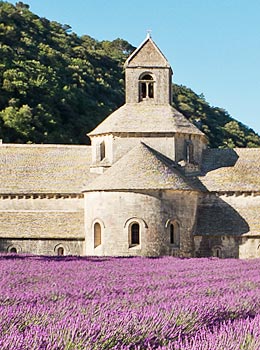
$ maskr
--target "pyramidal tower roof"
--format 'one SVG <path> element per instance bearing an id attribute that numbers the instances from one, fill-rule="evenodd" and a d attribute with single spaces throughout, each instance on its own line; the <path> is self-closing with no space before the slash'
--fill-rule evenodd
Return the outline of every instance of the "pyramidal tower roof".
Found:
<path id="1" fill-rule="evenodd" d="M 166 67 L 171 68 L 169 63 L 161 51 L 152 39 L 150 34 L 147 34 L 147 36 L 145 39 L 139 46 L 128 58 L 125 63 L 124 67 L 136 67 L 143 66 L 148 68 L 149 67 Z"/>
<path id="2" fill-rule="evenodd" d="M 119 160 L 103 174 L 87 185 L 83 190 L 83 192 L 96 191 L 106 191 L 125 190 L 129 191 L 134 190 L 162 189 L 181 190 L 192 191 L 201 190 L 200 185 L 197 180 L 191 178 L 187 178 L 181 174 L 174 162 L 170 160 L 157 151 L 142 142 L 140 143 Z"/>
<path id="3" fill-rule="evenodd" d="M 204 135 L 203 133 L 179 112 L 169 104 L 165 105 L 151 105 L 143 103 L 125 104 L 110 115 L 93 130 L 88 134 L 89 136 L 110 133 L 153 133 L 177 133 Z"/>
<path id="4" fill-rule="evenodd" d="M 172 71 L 169 63 L 165 57 L 149 35 L 148 35 L 138 48 L 132 53 L 125 63 L 126 81 L 126 103 L 110 115 L 92 131 L 87 135 L 91 136 L 120 133 L 121 135 L 125 134 L 136 133 L 140 134 L 149 133 L 162 133 L 173 134 L 178 133 L 199 135 L 205 137 L 203 133 L 171 105 L 172 85 L 171 79 Z"/>

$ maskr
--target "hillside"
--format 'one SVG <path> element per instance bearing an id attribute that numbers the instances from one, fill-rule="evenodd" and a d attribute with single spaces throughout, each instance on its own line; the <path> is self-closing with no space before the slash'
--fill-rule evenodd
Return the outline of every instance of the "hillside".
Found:
<path id="1" fill-rule="evenodd" d="M 260 137 L 250 128 L 239 122 L 233 118 L 222 108 L 210 106 L 205 100 L 203 94 L 198 95 L 190 89 L 184 86 L 173 85 L 173 105 L 201 130 L 207 135 L 210 147 L 223 148 L 246 147 L 260 147 Z"/>
<path id="2" fill-rule="evenodd" d="M 133 51 L 134 47 L 123 39 L 117 39 L 113 41 L 98 41 L 87 35 L 80 37 L 71 31 L 70 26 L 39 17 L 31 12 L 28 5 L 19 2 L 15 6 L 0 0 L 0 137 L 4 142 L 39 143 L 87 143 L 89 139 L 84 135 L 92 129 L 111 112 L 124 103 L 124 83 L 123 64 L 127 56 Z M 260 147 L 260 138 L 255 132 L 230 117 L 228 113 L 220 108 L 211 107 L 202 96 L 183 86 L 174 85 L 174 106 L 188 118 L 206 134 L 212 147 Z"/>

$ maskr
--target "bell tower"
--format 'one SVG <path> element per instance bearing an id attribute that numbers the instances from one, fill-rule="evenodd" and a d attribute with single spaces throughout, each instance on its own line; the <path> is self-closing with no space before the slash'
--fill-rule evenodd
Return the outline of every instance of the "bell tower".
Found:
<path id="1" fill-rule="evenodd" d="M 125 87 L 126 103 L 111 114 L 104 121 L 88 134 L 91 139 L 92 147 L 92 157 L 91 172 L 102 173 L 130 151 L 133 147 L 142 142 L 182 166 L 186 173 L 193 173 L 198 172 L 198 167 L 201 162 L 202 151 L 206 146 L 206 139 L 204 134 L 178 111 L 172 105 L 172 70 L 166 58 L 148 34 L 146 38 L 125 62 Z"/>
<path id="2" fill-rule="evenodd" d="M 126 90 L 126 103 L 145 103 L 158 105 L 171 104 L 172 100 L 172 70 L 168 62 L 165 57 L 152 39 L 149 33 L 146 38 L 140 46 L 130 55 L 125 64 Z"/>

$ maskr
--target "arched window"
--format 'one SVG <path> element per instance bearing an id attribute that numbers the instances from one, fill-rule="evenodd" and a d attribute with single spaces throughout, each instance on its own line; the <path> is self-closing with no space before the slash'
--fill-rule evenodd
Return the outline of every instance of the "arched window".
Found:
<path id="1" fill-rule="evenodd" d="M 96 152 L 95 151 L 96 162 L 99 162 L 103 160 L 106 156 L 106 152 L 105 141 L 101 141 L 103 142 L 96 142 L 95 146 Z"/>
<path id="2" fill-rule="evenodd" d="M 138 223 L 134 223 L 131 225 L 130 232 L 130 245 L 139 245 L 140 243 L 140 227 Z"/>
<path id="3" fill-rule="evenodd" d="M 100 224 L 96 222 L 94 225 L 94 248 L 95 248 L 100 245 L 101 245 L 101 226 Z"/>
<path id="4" fill-rule="evenodd" d="M 188 140 L 190 141 L 186 141 L 186 159 L 188 163 L 194 163 L 194 146 L 192 142 L 192 141 Z"/>
<path id="5" fill-rule="evenodd" d="M 175 221 L 171 223 L 169 227 L 170 231 L 170 244 L 177 246 L 181 245 L 180 244 L 180 230 L 178 222 Z"/>
<path id="6" fill-rule="evenodd" d="M 59 256 L 63 256 L 64 254 L 64 248 L 60 246 L 59 248 L 58 246 L 57 252 L 58 257 Z"/>
<path id="7" fill-rule="evenodd" d="M 103 140 L 100 144 L 100 160 L 102 161 L 105 157 L 106 156 L 105 143 Z"/>
<path id="8" fill-rule="evenodd" d="M 222 252 L 220 247 L 215 247 L 211 250 L 213 250 L 213 256 L 219 258 L 223 257 L 222 256 Z"/>
<path id="9" fill-rule="evenodd" d="M 11 254 L 12 252 L 13 254 L 17 253 L 17 249 L 14 247 L 13 247 L 9 250 Z"/>
<path id="10" fill-rule="evenodd" d="M 174 225 L 172 224 L 170 224 L 170 243 L 173 244 L 175 243 L 174 230 Z"/>
<path id="11" fill-rule="evenodd" d="M 141 76 L 139 80 L 140 98 L 140 100 L 151 98 L 154 98 L 154 81 L 153 77 L 149 74 L 144 74 L 146 75 Z"/>

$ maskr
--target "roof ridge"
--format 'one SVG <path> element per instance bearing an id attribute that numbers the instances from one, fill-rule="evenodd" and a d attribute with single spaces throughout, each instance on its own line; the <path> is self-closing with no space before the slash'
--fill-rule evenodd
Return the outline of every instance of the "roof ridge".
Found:
<path id="1" fill-rule="evenodd" d="M 148 145 L 142 141 L 140 143 L 143 145 L 154 155 L 161 161 L 162 161 L 168 166 L 175 168 L 179 165 L 174 161 L 158 151 Z"/>
<path id="2" fill-rule="evenodd" d="M 154 41 L 151 36 L 147 35 L 146 37 L 141 43 L 131 54 L 127 59 L 124 64 L 124 68 L 126 68 L 130 62 L 140 51 L 145 45 L 146 43 L 150 41 L 156 50 L 161 56 L 165 61 L 168 67 L 170 68 L 170 65 L 167 59 L 160 49 Z"/>
<path id="3" fill-rule="evenodd" d="M 92 145 L 74 144 L 42 144 L 38 143 L 32 144 L 12 143 L 1 143 L 0 145 L 0 149 L 5 148 L 46 148 L 53 148 L 57 149 L 62 148 L 85 148 L 90 148 L 91 146 Z"/>

